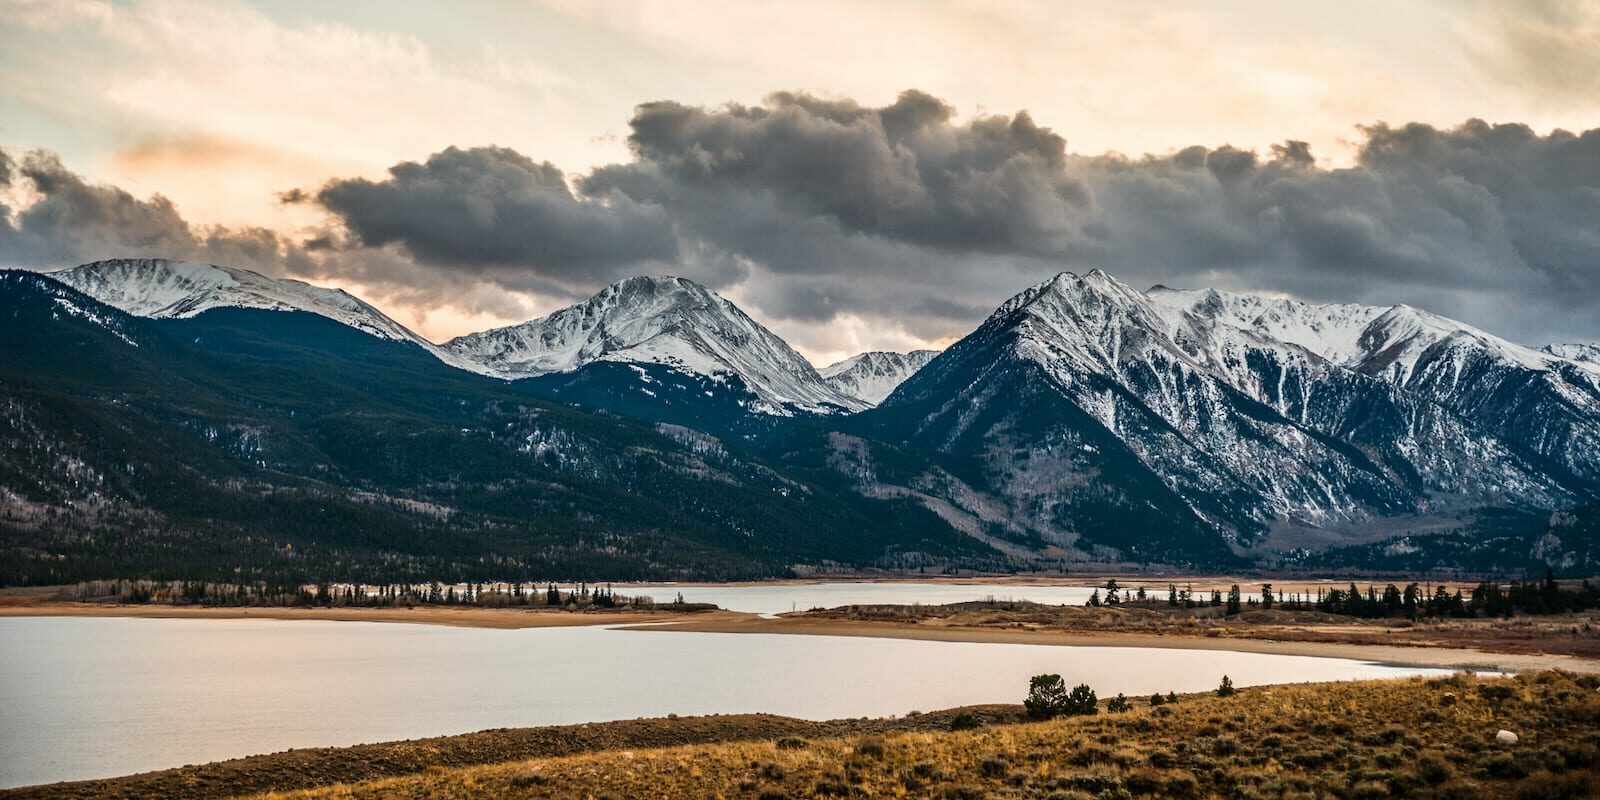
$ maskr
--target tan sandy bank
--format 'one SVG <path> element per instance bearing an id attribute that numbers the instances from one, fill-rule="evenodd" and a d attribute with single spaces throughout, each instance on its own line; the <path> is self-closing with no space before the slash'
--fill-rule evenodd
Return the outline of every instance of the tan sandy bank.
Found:
<path id="1" fill-rule="evenodd" d="M 708 617 L 628 630 L 672 632 L 749 633 L 894 638 L 931 641 L 1074 646 L 1130 647 L 1223 651 L 1338 658 L 1411 666 L 1480 671 L 1527 671 L 1551 668 L 1600 674 L 1600 660 L 1545 654 L 1512 654 L 1448 647 L 1397 646 L 1113 632 L 1096 633 L 924 626 L 881 622 L 730 615 L 717 618 Z"/>
<path id="2" fill-rule="evenodd" d="M 192 607 L 157 605 L 127 605 L 19 600 L 7 597 L 0 605 L 0 617 L 113 617 L 179 619 L 248 619 L 345 621 L 423 624 L 498 629 L 515 629 L 652 623 L 741 616 L 727 612 L 697 612 L 692 614 L 660 611 L 565 612 L 524 609 L 459 608 L 453 607 L 375 608 L 230 607 Z"/>

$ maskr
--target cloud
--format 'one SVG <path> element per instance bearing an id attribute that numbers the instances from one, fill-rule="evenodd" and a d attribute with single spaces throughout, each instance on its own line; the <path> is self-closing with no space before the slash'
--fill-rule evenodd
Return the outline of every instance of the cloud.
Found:
<path id="1" fill-rule="evenodd" d="M 1224 145 L 1197 145 L 1146 157 L 1074 154 L 1060 134 L 1036 124 L 1027 113 L 961 115 L 932 95 L 910 90 L 882 107 L 787 92 L 758 105 L 697 106 L 668 101 L 641 104 L 630 122 L 630 159 L 569 177 L 550 163 L 504 147 L 452 148 L 392 166 L 382 178 L 341 178 L 279 195 L 281 202 L 327 213 L 328 223 L 293 246 L 272 231 L 191 226 L 160 195 L 142 200 L 114 187 L 87 184 L 47 154 L 31 153 L 9 171 L 39 196 L 0 231 L 4 251 L 54 263 L 164 248 L 367 289 L 418 317 L 444 309 L 460 318 L 517 317 L 570 301 L 628 274 L 673 272 L 727 292 L 779 331 L 815 342 L 808 352 L 831 352 L 879 331 L 885 343 L 960 337 L 1006 296 L 1054 272 L 1101 267 L 1138 286 L 1156 283 L 1275 292 L 1312 300 L 1418 305 L 1530 343 L 1600 338 L 1600 131 L 1539 133 L 1525 125 L 1470 121 L 1454 127 L 1376 124 L 1357 128 L 1352 164 L 1329 169 L 1306 142 L 1290 138 L 1261 152 Z M 828 325 L 849 319 L 849 340 Z"/>
<path id="2" fill-rule="evenodd" d="M 1475 49 L 1490 76 L 1516 90 L 1528 93 L 1558 107 L 1587 108 L 1600 91 L 1600 5 L 1570 0 L 1525 0 L 1516 4 L 1488 3 L 1482 12 L 1483 20 Z"/>
<path id="3" fill-rule="evenodd" d="M 748 295 L 767 313 L 800 321 L 857 313 L 926 333 L 953 333 L 976 318 L 965 309 L 991 306 L 1026 280 L 1064 269 L 1106 267 L 1129 280 L 1278 291 L 1320 301 L 1410 302 L 1530 340 L 1600 335 L 1600 132 L 1538 134 L 1523 124 L 1491 125 L 1476 119 L 1447 130 L 1421 124 L 1363 126 L 1353 167 L 1320 168 L 1308 144 L 1290 139 L 1262 154 L 1232 147 L 1189 147 L 1162 156 L 1070 155 L 1061 136 L 1035 125 L 1025 112 L 956 119 L 948 105 L 911 91 L 880 109 L 792 94 L 773 95 L 763 107 L 694 108 L 670 102 L 641 105 L 632 122 L 633 162 L 598 169 L 580 181 L 582 191 L 632 197 L 668 209 L 681 229 L 751 262 L 766 287 L 751 287 Z"/>
<path id="4" fill-rule="evenodd" d="M 490 147 L 463 150 L 451 147 L 420 162 L 404 162 L 393 166 L 385 180 L 352 179 L 331 181 L 315 193 L 315 201 L 337 217 L 359 246 L 398 245 L 418 259 L 439 268 L 510 278 L 519 272 L 567 283 L 607 283 L 654 265 L 675 262 L 679 249 L 669 218 L 660 207 L 619 196 L 581 200 L 572 194 L 561 171 L 549 162 L 540 163 L 511 149 Z M 286 201 L 302 196 L 289 193 Z"/>
<path id="5" fill-rule="evenodd" d="M 1539 135 L 1524 125 L 1491 125 L 1475 119 L 1447 131 L 1421 124 L 1365 126 L 1356 166 L 1325 171 L 1312 165 L 1297 144 L 1284 145 L 1266 160 L 1228 149 L 1187 149 L 1171 156 L 1133 160 L 1078 158 L 1070 168 L 1093 187 L 1101 251 L 1096 259 L 1115 271 L 1193 285 L 1222 282 L 1245 288 L 1281 291 L 1312 299 L 1417 304 L 1519 337 L 1599 336 L 1594 312 L 1600 300 L 1600 131 Z M 1527 313 L 1530 308 L 1550 309 L 1552 316 Z"/>
<path id="6" fill-rule="evenodd" d="M 868 109 L 848 100 L 826 100 L 804 94 L 777 93 L 761 107 L 730 105 L 714 110 L 663 101 L 640 106 L 630 124 L 635 163 L 597 170 L 580 184 L 588 195 L 617 193 L 677 208 L 686 206 L 721 217 L 736 205 L 753 213 L 819 220 L 847 234 L 860 234 L 958 253 L 1054 253 L 1083 235 L 1074 223 L 1088 200 L 1087 188 L 1063 170 L 1066 140 L 1039 125 L 1024 111 L 1011 116 L 982 115 L 957 125 L 953 108 L 928 94 L 909 90 L 888 106 Z M 773 232 L 759 223 L 746 231 L 765 238 Z"/>
<path id="7" fill-rule="evenodd" d="M 10 154 L 0 153 L 0 185 L 22 184 L 32 193 L 31 202 L 0 224 L 0 251 L 9 264 L 45 267 L 68 266 L 109 257 L 146 256 L 199 259 L 260 269 L 278 275 L 303 260 L 297 248 L 277 233 L 263 228 L 231 228 L 190 225 L 167 198 L 157 195 L 143 200 L 117 187 L 90 183 L 64 166 L 56 155 L 41 150 L 25 153 L 19 164 Z"/>

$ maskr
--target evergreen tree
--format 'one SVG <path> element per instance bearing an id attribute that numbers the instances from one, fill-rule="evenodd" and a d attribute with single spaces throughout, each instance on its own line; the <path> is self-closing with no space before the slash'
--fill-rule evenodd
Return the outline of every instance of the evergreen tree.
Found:
<path id="1" fill-rule="evenodd" d="M 1030 679 L 1029 691 L 1024 703 L 1025 708 L 1030 717 L 1037 719 L 1051 719 L 1063 713 L 1068 699 L 1068 694 L 1062 677 L 1058 674 L 1040 674 Z"/>
<path id="2" fill-rule="evenodd" d="M 1098 701 L 1095 692 L 1085 684 L 1079 684 L 1068 694 L 1061 712 L 1066 715 L 1093 715 L 1098 713 Z"/>

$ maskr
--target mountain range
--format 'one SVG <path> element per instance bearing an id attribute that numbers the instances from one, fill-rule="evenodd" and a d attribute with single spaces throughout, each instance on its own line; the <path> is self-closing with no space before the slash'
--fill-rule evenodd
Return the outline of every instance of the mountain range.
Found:
<path id="1" fill-rule="evenodd" d="M 1600 563 L 1590 520 L 1600 493 L 1600 360 L 1594 345 L 1554 345 L 1535 350 L 1410 306 L 1321 305 L 1210 290 L 1134 289 L 1103 272 L 1064 273 L 1020 292 L 945 352 L 862 353 L 819 371 L 779 337 L 713 291 L 678 277 L 632 277 L 540 319 L 433 344 L 349 294 L 233 268 L 150 259 L 102 261 L 52 273 L 4 272 L 0 396 L 9 446 L 0 450 L 4 583 L 108 577 L 123 563 L 149 575 L 181 576 L 241 560 L 263 578 L 414 576 L 752 577 L 817 569 L 1061 569 L 1084 563 L 1214 567 L 1352 564 L 1409 553 L 1408 568 L 1458 569 L 1496 554 L 1493 566 L 1582 570 Z"/>

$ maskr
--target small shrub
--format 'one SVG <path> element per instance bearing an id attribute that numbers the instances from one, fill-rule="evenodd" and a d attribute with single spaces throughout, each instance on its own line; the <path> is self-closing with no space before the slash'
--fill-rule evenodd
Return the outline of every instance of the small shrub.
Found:
<path id="1" fill-rule="evenodd" d="M 857 744 L 854 749 L 855 753 L 862 756 L 881 760 L 885 757 L 886 749 L 886 744 L 884 740 L 880 738 L 869 738 Z"/>
<path id="2" fill-rule="evenodd" d="M 1444 757 L 1437 753 L 1429 752 L 1421 755 L 1417 760 L 1415 771 L 1417 776 L 1425 783 L 1431 785 L 1439 785 L 1444 783 L 1454 776 L 1454 768 Z"/>
<path id="3" fill-rule="evenodd" d="M 1229 676 L 1224 675 L 1215 694 L 1219 697 L 1228 697 L 1235 694 L 1236 690 Z"/>
<path id="4" fill-rule="evenodd" d="M 1169 796 L 1175 798 L 1190 798 L 1199 796 L 1199 785 L 1197 780 L 1192 774 L 1186 772 L 1168 775 L 1165 782 L 1165 793 Z"/>
<path id="5" fill-rule="evenodd" d="M 1085 684 L 1079 684 L 1068 695 L 1062 709 L 1062 713 L 1068 715 L 1093 715 L 1098 713 L 1098 702 L 1095 692 Z"/>
<path id="6" fill-rule="evenodd" d="M 841 782 L 832 780 L 824 780 L 819 782 L 814 786 L 813 794 L 828 797 L 846 797 L 852 792 L 849 786 Z"/>
<path id="7" fill-rule="evenodd" d="M 1477 784 L 1465 781 L 1454 781 L 1438 788 L 1433 795 L 1438 800 L 1482 800 L 1489 797 Z"/>
<path id="8" fill-rule="evenodd" d="M 1481 698 L 1492 701 L 1502 701 L 1514 698 L 1517 694 L 1517 687 L 1509 683 L 1486 683 L 1477 687 L 1477 691 Z"/>
<path id="9" fill-rule="evenodd" d="M 973 714 L 966 712 L 961 712 L 954 716 L 950 721 L 948 727 L 952 731 L 960 731 L 973 730 L 981 727 L 981 723 Z"/>
<path id="10" fill-rule="evenodd" d="M 1384 800 L 1390 796 L 1390 790 L 1386 783 L 1372 780 L 1360 781 L 1352 786 L 1347 796 L 1355 800 Z"/>
<path id="11" fill-rule="evenodd" d="M 809 746 L 809 742 L 804 738 L 793 736 L 780 737 L 776 742 L 776 747 L 781 750 L 795 750 L 804 749 Z"/>
<path id="12" fill-rule="evenodd" d="M 1068 694 L 1062 677 L 1058 674 L 1040 674 L 1030 679 L 1029 693 L 1024 701 L 1024 706 L 1029 716 L 1038 719 L 1050 719 L 1062 714 L 1068 698 Z"/>
<path id="13" fill-rule="evenodd" d="M 1600 782 L 1594 775 L 1577 773 L 1565 775 L 1557 775 L 1547 772 L 1542 772 L 1531 775 L 1517 784 L 1513 796 L 1517 800 L 1579 800 L 1600 796 Z"/>
<path id="14" fill-rule="evenodd" d="M 981 787 L 963 784 L 945 787 L 941 796 L 945 800 L 987 800 L 991 795 Z"/>
<path id="15" fill-rule="evenodd" d="M 989 778 L 998 778 L 1002 776 L 1006 773 L 1008 766 L 1005 761 L 997 757 L 990 756 L 984 759 L 979 763 L 978 768 L 979 773 L 982 777 Z"/>
<path id="16" fill-rule="evenodd" d="M 1160 693 L 1155 693 L 1150 696 L 1149 705 L 1153 707 L 1161 706 L 1165 703 L 1165 699 Z"/>
<path id="17" fill-rule="evenodd" d="M 1119 693 L 1116 697 L 1107 702 L 1107 711 L 1110 713 L 1120 713 L 1130 711 L 1132 707 L 1123 693 Z"/>
<path id="18" fill-rule="evenodd" d="M 1165 780 L 1161 774 L 1151 770 L 1137 770 L 1128 774 L 1124 779 L 1124 785 L 1127 790 L 1136 795 L 1150 795 L 1162 790 L 1165 784 Z"/>
<path id="19" fill-rule="evenodd" d="M 1528 773 L 1528 767 L 1520 760 L 1507 753 L 1496 753 L 1483 760 L 1482 767 L 1485 773 L 1491 777 L 1505 779 L 1526 777 Z"/>

